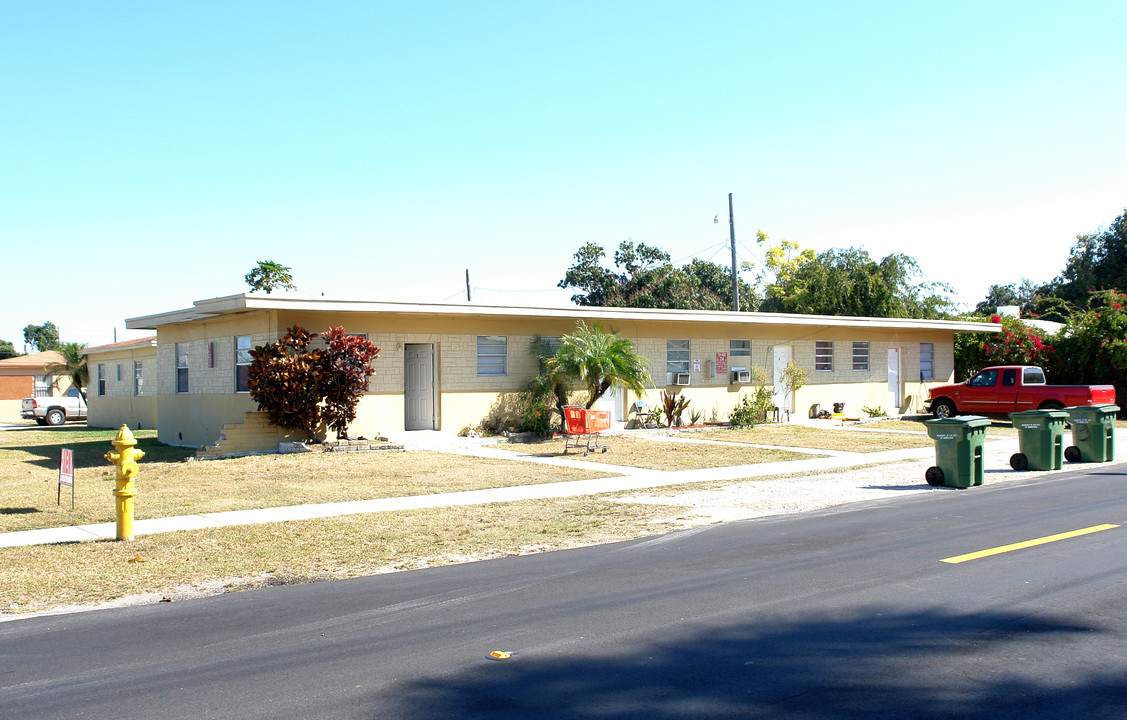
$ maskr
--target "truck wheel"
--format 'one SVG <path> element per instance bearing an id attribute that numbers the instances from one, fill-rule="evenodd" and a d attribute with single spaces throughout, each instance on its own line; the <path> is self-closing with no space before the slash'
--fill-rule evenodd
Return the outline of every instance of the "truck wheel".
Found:
<path id="1" fill-rule="evenodd" d="M 1038 409 L 1043 410 L 1060 410 L 1064 409 L 1064 405 L 1058 401 L 1052 400 L 1044 402 L 1040 405 Z"/>
<path id="2" fill-rule="evenodd" d="M 1080 449 L 1076 446 L 1070 446 L 1064 449 L 1064 456 L 1067 461 L 1075 463 L 1081 461 L 1081 454 Z"/>
<path id="3" fill-rule="evenodd" d="M 66 420 L 65 412 L 57 408 L 53 408 L 46 413 L 45 419 L 46 425 L 55 426 L 63 425 Z"/>
<path id="4" fill-rule="evenodd" d="M 956 407 L 953 402 L 947 399 L 941 399 L 932 404 L 932 412 L 935 418 L 948 418 L 957 415 Z"/>
<path id="5" fill-rule="evenodd" d="M 1009 463 L 1012 469 L 1019 472 L 1027 471 L 1028 467 L 1028 460 L 1027 456 L 1021 453 L 1018 453 L 1011 456 Z"/>
<path id="6" fill-rule="evenodd" d="M 941 486 L 944 482 L 944 474 L 941 468 L 935 466 L 929 467 L 925 474 L 925 479 L 930 486 Z"/>

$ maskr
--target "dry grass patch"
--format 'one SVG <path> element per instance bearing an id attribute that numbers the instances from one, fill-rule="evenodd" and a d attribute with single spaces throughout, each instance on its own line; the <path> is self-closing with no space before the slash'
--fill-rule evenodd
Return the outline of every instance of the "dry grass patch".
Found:
<path id="1" fill-rule="evenodd" d="M 266 455 L 202 462 L 182 462 L 192 451 L 158 444 L 150 431 L 140 431 L 139 447 L 147 453 L 140 463 L 135 511 L 137 519 L 316 503 L 335 502 L 491 488 L 612 476 L 608 474 L 532 464 L 427 452 L 315 453 L 288 455 Z M 0 532 L 113 521 L 114 468 L 100 456 L 109 450 L 114 431 L 99 430 L 60 435 L 53 432 L 22 431 L 0 435 Z M 75 511 L 70 510 L 69 488 L 64 488 L 63 507 L 57 505 L 58 450 L 64 446 L 75 448 Z"/>
<path id="2" fill-rule="evenodd" d="M 104 541 L 1 549 L 0 554 L 0 610 L 5 613 L 39 611 L 72 605 L 91 605 L 139 594 L 189 596 L 205 588 L 231 589 L 349 577 L 622 540 L 665 532 L 673 527 L 653 520 L 683 511 L 677 507 L 632 505 L 585 497 L 422 510 L 183 532 L 147 536 L 133 542 Z"/>
<path id="3" fill-rule="evenodd" d="M 780 450 L 669 441 L 614 435 L 600 436 L 600 442 L 610 447 L 609 452 L 596 451 L 585 457 L 582 450 L 569 449 L 564 455 L 564 438 L 524 444 L 498 444 L 499 448 L 540 457 L 564 457 L 600 463 L 657 470 L 674 471 L 806 459 L 812 455 Z"/>
<path id="4" fill-rule="evenodd" d="M 753 427 L 709 430 L 686 433 L 684 437 L 779 446 L 841 451 L 870 452 L 931 446 L 932 442 L 926 435 L 922 436 L 891 433 L 858 432 L 845 428 L 820 428 L 786 424 L 782 425 L 760 425 Z"/>

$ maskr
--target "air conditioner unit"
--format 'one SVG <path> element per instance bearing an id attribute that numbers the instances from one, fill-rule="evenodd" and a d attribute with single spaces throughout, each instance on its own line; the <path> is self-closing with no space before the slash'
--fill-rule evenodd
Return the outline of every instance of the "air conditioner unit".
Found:
<path id="1" fill-rule="evenodd" d="M 690 385 L 690 373 L 673 373 L 673 385 L 682 386 L 686 386 Z"/>
<path id="2" fill-rule="evenodd" d="M 747 370 L 734 370 L 732 373 L 732 384 L 745 384 L 751 382 L 751 372 Z"/>

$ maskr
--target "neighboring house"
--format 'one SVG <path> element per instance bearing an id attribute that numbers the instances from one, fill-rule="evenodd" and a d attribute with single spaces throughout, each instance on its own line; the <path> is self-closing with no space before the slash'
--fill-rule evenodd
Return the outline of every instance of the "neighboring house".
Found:
<path id="1" fill-rule="evenodd" d="M 244 414 L 257 408 L 244 387 L 250 348 L 274 341 L 295 323 L 314 333 L 341 325 L 348 333 L 363 334 L 382 350 L 350 434 L 372 437 L 382 432 L 429 429 L 453 433 L 481 422 L 504 394 L 519 392 L 539 366 L 529 347 L 535 335 L 553 339 L 572 332 L 578 321 L 601 325 L 633 340 L 639 352 L 648 358 L 655 385 L 642 399 L 656 406 L 661 390 L 682 392 L 706 419 L 726 420 L 729 410 L 753 387 L 737 373 L 761 368 L 775 381 L 778 406 L 804 415 L 814 403 L 826 408 L 843 401 L 851 415 L 860 415 L 862 406 L 880 407 L 889 412 L 917 407 L 925 385 L 953 380 L 953 337 L 955 332 L 997 332 L 997 324 L 975 322 L 595 307 L 541 308 L 306 299 L 252 295 L 235 295 L 198 301 L 191 308 L 129 319 L 126 327 L 157 331 L 155 370 L 145 363 L 145 396 L 155 396 L 159 440 L 173 445 L 212 445 L 227 424 L 242 422 Z M 791 359 L 809 372 L 809 383 L 790 398 L 783 390 L 777 376 Z M 635 395 L 620 390 L 599 406 L 611 410 L 617 423 L 628 422 Z M 108 355 L 90 353 L 91 362 L 112 364 Z M 102 398 L 91 394 L 91 425 Z M 91 385 L 97 381 L 91 364 Z"/>
<path id="2" fill-rule="evenodd" d="M 117 427 L 124 424 L 136 429 L 157 427 L 157 396 L 154 387 L 146 387 L 146 380 L 157 376 L 157 336 L 143 338 L 111 344 L 84 348 L 83 353 L 87 359 L 89 373 L 88 402 L 88 425 L 94 427 Z"/>
<path id="3" fill-rule="evenodd" d="M 46 366 L 63 362 L 63 356 L 55 351 L 46 351 L 0 360 L 0 422 L 21 421 L 20 415 L 22 399 L 33 397 L 47 397 L 63 395 L 70 389 L 71 383 L 64 373 L 49 373 L 45 370 Z"/>

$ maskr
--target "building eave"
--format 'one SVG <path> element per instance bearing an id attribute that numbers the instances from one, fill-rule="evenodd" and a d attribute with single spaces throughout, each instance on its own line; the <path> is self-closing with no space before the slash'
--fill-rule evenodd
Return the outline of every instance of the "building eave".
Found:
<path id="1" fill-rule="evenodd" d="M 194 301 L 192 308 L 126 319 L 128 329 L 156 329 L 163 326 L 252 311 L 270 311 L 381 314 L 388 313 L 435 317 L 446 316 L 537 319 L 541 318 L 598 321 L 697 322 L 721 326 L 754 325 L 766 326 L 777 325 L 871 329 L 938 330 L 957 332 L 999 332 L 999 324 L 982 322 L 901 318 L 883 318 L 772 313 L 578 306 L 566 307 L 517 307 L 509 306 L 289 297 L 240 294 Z"/>

